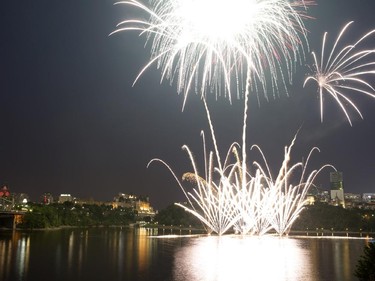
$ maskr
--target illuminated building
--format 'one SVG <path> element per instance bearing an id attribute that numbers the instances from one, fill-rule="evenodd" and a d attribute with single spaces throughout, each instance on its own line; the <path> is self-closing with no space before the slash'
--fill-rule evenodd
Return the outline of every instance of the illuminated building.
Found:
<path id="1" fill-rule="evenodd" d="M 330 175 L 330 189 L 331 201 L 333 205 L 345 207 L 344 189 L 343 186 L 343 173 L 341 172 L 331 172 Z"/>
<path id="2" fill-rule="evenodd" d="M 115 195 L 112 205 L 113 208 L 129 208 L 133 209 L 138 217 L 151 217 L 155 216 L 155 212 L 153 208 L 150 204 L 149 199 L 148 197 L 131 195 L 132 194 L 119 193 L 116 197 Z"/>
<path id="3" fill-rule="evenodd" d="M 345 205 L 346 208 L 355 208 L 360 206 L 362 202 L 360 194 L 348 193 L 344 193 Z"/>
<path id="4" fill-rule="evenodd" d="M 58 201 L 58 203 L 71 202 L 73 202 L 74 198 L 70 195 L 72 194 L 60 194 Z"/>
<path id="5" fill-rule="evenodd" d="M 153 209 L 148 201 L 144 201 L 138 200 L 135 204 L 135 209 L 137 212 L 137 216 L 144 217 L 144 216 L 148 216 L 152 217 L 156 214 L 155 213 Z"/>
<path id="6" fill-rule="evenodd" d="M 366 203 L 374 203 L 375 205 L 375 193 L 363 193 L 362 198 L 362 200 Z"/>

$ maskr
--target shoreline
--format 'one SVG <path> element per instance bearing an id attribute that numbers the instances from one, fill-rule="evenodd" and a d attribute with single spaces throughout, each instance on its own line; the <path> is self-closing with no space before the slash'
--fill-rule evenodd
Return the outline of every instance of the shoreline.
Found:
<path id="1" fill-rule="evenodd" d="M 9 228 L 0 228 L 0 232 L 10 232 L 17 231 L 21 232 L 46 231 L 55 231 L 67 229 L 74 229 L 107 228 L 124 228 L 128 229 L 137 228 L 143 228 L 151 230 L 154 229 L 175 231 L 184 232 L 192 232 L 196 233 L 207 234 L 203 228 L 191 227 L 167 225 L 149 225 L 129 224 L 127 225 L 103 225 L 81 226 L 68 226 L 66 225 L 57 227 L 39 228 L 17 228 L 13 229 Z M 287 235 L 283 235 L 283 237 L 291 236 L 294 237 L 311 237 L 320 238 L 318 237 L 327 238 L 331 237 L 342 238 L 354 238 L 373 239 L 375 236 L 375 231 L 353 231 L 347 230 L 336 231 L 328 229 L 317 229 L 315 230 L 291 230 Z M 266 235 L 275 235 L 275 232 L 271 232 Z M 228 233 L 222 236 L 235 234 L 233 233 Z M 210 235 L 216 235 L 215 233 Z"/>
<path id="2" fill-rule="evenodd" d="M 5 231 L 55 231 L 65 229 L 73 229 L 96 228 L 132 228 L 132 226 L 130 225 L 102 225 L 82 226 L 69 226 L 66 225 L 62 226 L 55 227 L 39 228 L 18 228 L 16 227 L 15 229 L 9 228 L 0 228 L 0 232 Z"/>

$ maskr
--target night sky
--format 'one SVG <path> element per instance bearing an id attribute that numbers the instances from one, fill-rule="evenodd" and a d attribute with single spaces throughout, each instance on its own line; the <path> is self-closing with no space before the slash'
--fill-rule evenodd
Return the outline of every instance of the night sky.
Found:
<path id="1" fill-rule="evenodd" d="M 0 13 L 0 185 L 7 185 L 12 192 L 28 194 L 36 202 L 45 191 L 57 195 L 68 192 L 77 197 L 108 201 L 120 192 L 149 196 L 153 206 L 160 209 L 174 202 L 184 200 L 184 196 L 167 169 L 156 162 L 147 169 L 147 163 L 156 156 L 168 162 L 179 177 L 191 169 L 187 155 L 180 147 L 186 143 L 192 150 L 203 173 L 201 130 L 209 131 L 202 102 L 195 93 L 190 93 L 185 109 L 182 113 L 183 96 L 176 93 L 176 87 L 167 81 L 160 84 L 160 72 L 153 67 L 132 87 L 134 79 L 150 57 L 148 46 L 144 47 L 145 39 L 132 32 L 124 32 L 109 36 L 118 22 L 133 15 L 125 6 L 113 6 L 113 0 L 68 0 L 60 1 L 35 0 L 31 1 L 4 1 Z M 310 70 L 306 65 L 301 65 L 294 77 L 294 84 L 289 89 L 289 97 L 284 93 L 267 101 L 261 98 L 259 106 L 255 96 L 251 97 L 248 128 L 248 144 L 259 144 L 266 155 L 272 170 L 276 172 L 282 161 L 284 146 L 289 144 L 297 131 L 301 127 L 293 153 L 293 161 L 301 161 L 315 145 L 322 151 L 315 154 L 309 166 L 311 171 L 328 162 L 344 173 L 344 187 L 346 192 L 375 192 L 375 99 L 356 94 L 350 95 L 365 116 L 363 121 L 352 111 L 353 128 L 348 123 L 340 108 L 329 97 L 325 101 L 325 119 L 321 124 L 316 84 L 311 83 L 303 90 L 303 80 Z M 323 32 L 328 30 L 330 43 L 349 20 L 355 21 L 345 38 L 353 41 L 375 27 L 375 0 L 318 0 L 317 5 L 309 9 L 309 14 L 316 19 L 306 21 L 311 49 L 319 53 Z M 212 94 L 208 100 L 220 150 L 226 152 L 232 142 L 241 140 L 243 100 L 234 99 L 231 106 L 224 96 L 216 100 Z M 315 184 L 328 189 L 330 170 L 324 170 Z M 259 160 L 258 154 L 251 152 L 250 160 Z M 312 58 L 308 53 L 305 64 L 312 64 Z M 375 76 L 368 79 L 375 86 Z M 375 40 L 369 41 L 375 49 Z"/>

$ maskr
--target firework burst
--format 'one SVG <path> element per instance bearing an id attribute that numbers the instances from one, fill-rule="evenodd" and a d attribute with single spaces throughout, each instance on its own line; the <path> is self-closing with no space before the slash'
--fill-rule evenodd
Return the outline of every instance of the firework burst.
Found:
<path id="1" fill-rule="evenodd" d="M 147 41 L 151 42 L 151 59 L 140 72 L 135 81 L 135 83 L 144 71 L 154 64 L 162 70 L 161 80 L 166 78 L 177 82 L 178 92 L 184 94 L 184 106 L 189 91 L 192 89 L 204 96 L 207 90 L 219 94 L 223 92 L 231 100 L 232 85 L 239 96 L 244 92 L 247 76 L 251 76 L 252 86 L 258 91 L 259 86 L 267 94 L 267 76 L 273 93 L 278 92 L 279 83 L 281 79 L 284 85 L 291 80 L 295 64 L 300 61 L 303 54 L 303 41 L 307 45 L 306 33 L 302 18 L 306 17 L 305 8 L 314 2 L 311 1 L 263 0 L 234 0 L 230 2 L 223 0 L 164 0 L 151 0 L 149 6 L 135 0 L 130 0 L 116 3 L 135 7 L 146 13 L 149 18 L 145 20 L 133 19 L 122 21 L 113 33 L 128 30 L 135 30 L 147 36 Z"/>
<path id="2" fill-rule="evenodd" d="M 285 157 L 278 177 L 274 181 L 265 160 L 266 168 L 255 162 L 255 173 L 251 174 L 246 163 L 246 129 L 249 94 L 251 89 L 258 93 L 262 90 L 268 99 L 267 88 L 271 87 L 273 95 L 278 92 L 279 82 L 286 86 L 291 80 L 296 63 L 301 62 L 304 55 L 303 47 L 307 45 L 306 32 L 302 19 L 306 8 L 313 1 L 261 0 L 234 0 L 230 2 L 223 0 L 151 0 L 149 7 L 136 0 L 117 2 L 137 8 L 149 15 L 147 20 L 134 19 L 121 22 L 113 33 L 129 30 L 139 31 L 141 35 L 146 35 L 147 41 L 151 43 L 151 59 L 140 72 L 135 81 L 154 63 L 162 70 L 161 80 L 168 79 L 177 83 L 178 92 L 184 94 L 184 106 L 189 92 L 193 89 L 202 96 L 205 107 L 214 149 L 207 154 L 205 137 L 202 132 L 204 152 L 204 176 L 199 174 L 197 165 L 192 153 L 186 145 L 182 146 L 191 161 L 192 171 L 184 174 L 181 181 L 166 162 L 160 159 L 155 159 L 150 162 L 158 161 L 164 164 L 171 172 L 187 199 L 187 204 L 176 204 L 198 218 L 205 226 L 208 233 L 214 232 L 221 235 L 232 228 L 242 234 L 255 234 L 262 235 L 273 229 L 280 235 L 287 233 L 302 209 L 307 191 L 318 171 L 313 171 L 304 182 L 305 166 L 301 163 L 288 167 L 292 145 L 286 148 Z M 215 134 L 205 96 L 208 91 L 215 92 L 217 97 L 223 90 L 230 100 L 233 85 L 238 96 L 244 95 L 244 108 L 242 141 L 241 146 L 235 142 L 230 148 L 223 163 L 217 146 Z M 298 167 L 302 167 L 302 174 L 300 183 L 296 185 L 289 184 L 290 177 Z M 189 192 L 181 182 L 186 181 L 195 186 Z"/>
<path id="3" fill-rule="evenodd" d="M 363 46 L 366 39 L 374 35 L 375 31 L 374 29 L 364 35 L 357 41 L 353 44 L 345 45 L 339 49 L 340 41 L 348 28 L 353 22 L 349 22 L 344 27 L 339 34 L 329 54 L 325 53 L 326 46 L 327 32 L 324 34 L 320 59 L 314 51 L 312 54 L 314 61 L 314 74 L 306 78 L 304 82 L 304 86 L 311 80 L 315 81 L 318 85 L 320 103 L 321 121 L 323 121 L 323 101 L 325 93 L 329 94 L 338 104 L 344 113 L 351 126 L 352 123 L 348 112 L 346 106 L 352 107 L 362 119 L 363 117 L 360 111 L 353 101 L 348 96 L 354 93 L 360 93 L 375 98 L 375 90 L 373 86 L 365 80 L 370 75 L 375 74 L 375 66 L 374 57 L 375 49 L 369 49 Z"/>
<path id="4" fill-rule="evenodd" d="M 296 136 L 292 141 L 291 145 L 285 148 L 284 159 L 276 178 L 272 176 L 265 156 L 259 146 L 252 146 L 260 152 L 264 163 L 254 162 L 255 172 L 251 175 L 248 169 L 244 170 L 242 160 L 237 152 L 240 148 L 236 142 L 231 145 L 223 163 L 217 149 L 215 133 L 209 117 L 210 128 L 214 149 L 207 154 L 206 143 L 204 133 L 202 133 L 204 158 L 204 175 L 200 175 L 198 166 L 189 147 L 184 144 L 183 149 L 187 152 L 193 170 L 184 174 L 181 181 L 166 162 L 160 159 L 153 159 L 149 164 L 155 161 L 163 163 L 171 172 L 187 199 L 187 203 L 175 203 L 199 219 L 205 227 L 208 233 L 216 233 L 220 236 L 232 229 L 237 233 L 244 235 L 248 234 L 261 236 L 269 232 L 275 232 L 281 236 L 287 234 L 296 219 L 305 206 L 307 193 L 316 177 L 322 169 L 328 167 L 335 168 L 330 165 L 324 165 L 320 169 L 307 173 L 306 168 L 312 153 L 318 148 L 313 148 L 308 155 L 306 163 L 300 163 L 290 164 L 292 148 L 295 142 Z M 190 191 L 184 186 L 183 182 L 188 182 L 194 186 Z M 293 179 L 300 179 L 293 183 Z M 208 108 L 206 107 L 208 117 L 209 115 Z M 297 175 L 300 170 L 300 176 Z"/>

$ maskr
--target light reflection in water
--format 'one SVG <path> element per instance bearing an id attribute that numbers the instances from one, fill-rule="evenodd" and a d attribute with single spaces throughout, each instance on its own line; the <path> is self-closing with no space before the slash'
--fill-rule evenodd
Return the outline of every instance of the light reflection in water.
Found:
<path id="1" fill-rule="evenodd" d="M 30 236 L 23 236 L 21 233 L 14 231 L 11 236 L 11 239 L 7 240 L 0 240 L 0 280 L 8 280 L 11 273 L 12 262 L 16 262 L 17 266 L 15 270 L 17 278 L 20 280 L 25 280 L 28 272 L 29 267 L 30 249 Z"/>
<path id="2" fill-rule="evenodd" d="M 351 240 L 344 240 L 341 244 L 336 241 L 334 242 L 333 247 L 333 251 L 332 251 L 334 254 L 333 258 L 334 264 L 335 274 L 338 278 L 338 280 L 349 280 L 352 275 L 353 277 L 352 272 L 354 272 L 354 268 L 352 268 L 350 261 L 350 248 L 349 241 Z"/>
<path id="3" fill-rule="evenodd" d="M 117 247 L 118 251 L 118 269 L 120 274 L 125 273 L 130 279 L 131 273 L 132 275 L 135 268 L 138 275 L 148 271 L 149 266 L 152 261 L 152 245 L 154 241 L 150 240 L 147 234 L 147 230 L 144 228 L 138 228 L 134 230 L 133 235 L 124 236 L 122 237 L 121 244 Z"/>
<path id="4" fill-rule="evenodd" d="M 313 281 L 330 280 L 351 281 L 355 279 L 353 274 L 358 258 L 362 253 L 366 240 L 342 238 L 308 237 L 290 237 L 281 238 L 270 236 L 265 237 L 217 236 L 186 236 L 170 235 L 166 237 L 152 236 L 158 233 L 140 229 L 93 228 L 91 229 L 68 229 L 56 231 L 0 233 L 0 280 L 24 280 L 33 281 L 40 280 L 41 268 L 46 276 L 51 276 L 51 280 L 68 280 L 72 281 L 97 280 L 97 276 L 106 276 L 106 280 L 117 281 L 197 281 L 254 280 L 291 281 L 300 280 Z"/>
<path id="5" fill-rule="evenodd" d="M 69 236 L 68 245 L 68 271 L 71 271 L 72 269 L 73 261 L 74 239 L 74 232 L 71 232 Z"/>
<path id="6" fill-rule="evenodd" d="M 9 275 L 9 272 L 12 253 L 12 245 L 11 241 L 6 241 L 0 240 L 0 268 L 2 269 L 0 272 L 0 280 L 5 280 L 5 277 Z"/>
<path id="7" fill-rule="evenodd" d="M 24 279 L 28 271 L 29 262 L 30 250 L 30 237 L 28 236 L 26 237 L 22 237 L 18 242 L 18 244 L 16 258 L 19 264 L 19 275 L 21 279 Z"/>
<path id="8" fill-rule="evenodd" d="M 299 245 L 299 240 L 293 239 L 273 237 L 241 237 L 225 236 L 221 237 L 214 236 L 210 237 L 203 237 L 195 239 L 191 245 L 183 247 L 176 253 L 174 263 L 174 281 L 191 280 L 211 281 L 230 280 L 316 280 L 314 273 L 311 269 L 308 251 Z"/>
<path id="9" fill-rule="evenodd" d="M 145 228 L 138 228 L 139 232 L 138 251 L 139 254 L 138 259 L 138 264 L 140 271 L 142 271 L 146 269 L 149 263 L 150 259 L 150 240 L 147 236 L 147 233 Z"/>

